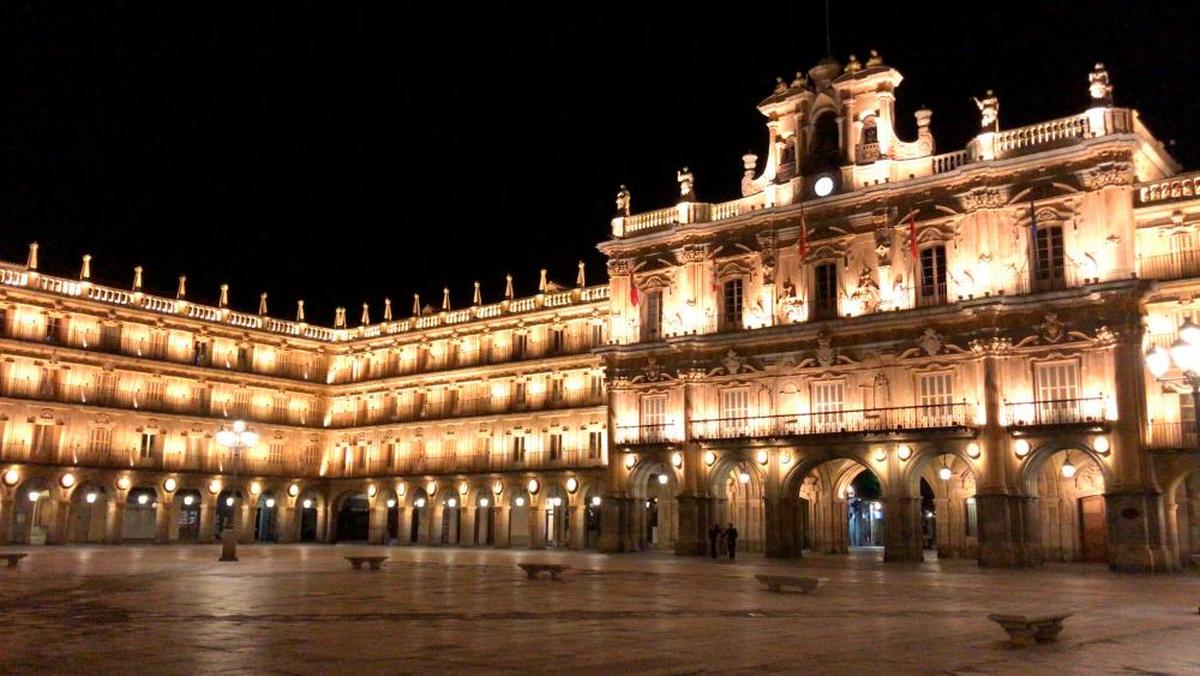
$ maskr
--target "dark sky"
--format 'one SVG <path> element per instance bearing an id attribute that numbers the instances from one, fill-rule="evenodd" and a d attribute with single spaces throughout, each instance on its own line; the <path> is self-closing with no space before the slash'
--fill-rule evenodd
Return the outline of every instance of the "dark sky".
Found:
<path id="1" fill-rule="evenodd" d="M 486 302 L 500 298 L 505 271 L 516 275 L 518 295 L 533 292 L 540 266 L 562 283 L 573 283 L 576 260 L 586 259 L 591 282 L 603 280 L 602 259 L 593 246 L 606 236 L 617 184 L 630 185 L 635 212 L 665 206 L 678 195 L 673 173 L 685 163 L 695 171 L 700 199 L 714 201 L 737 197 L 743 152 L 764 154 L 765 128 L 754 104 L 770 93 L 774 78 L 807 68 L 824 55 L 824 13 L 821 2 L 733 3 L 640 3 L 437 3 L 437 10 L 412 3 L 132 3 L 55 5 L 39 1 L 3 3 L 0 86 L 0 258 L 23 261 L 28 240 L 42 243 L 42 270 L 74 276 L 82 253 L 94 254 L 94 279 L 126 286 L 135 264 L 145 265 L 147 288 L 170 295 L 179 274 L 189 275 L 189 298 L 213 302 L 220 282 L 230 283 L 233 306 L 253 311 L 260 291 L 270 292 L 272 315 L 290 317 L 297 297 L 306 298 L 310 321 L 330 323 L 334 304 L 346 305 L 353 326 L 365 300 L 378 320 L 385 294 L 407 315 L 414 290 L 436 306 L 447 283 L 457 306 L 468 304 L 472 280 L 481 279 Z M 978 114 L 969 97 L 992 87 L 1000 97 L 1003 128 L 1080 112 L 1086 104 L 1086 75 L 1096 59 L 1109 65 L 1118 105 L 1132 105 L 1186 167 L 1200 166 L 1200 140 L 1190 133 L 1200 113 L 1195 36 L 1200 26 L 1184 2 L 937 3 L 933 2 L 852 3 L 832 0 L 832 51 L 839 60 L 875 48 L 907 77 L 897 93 L 902 136 L 913 136 L 912 110 L 929 105 L 940 152 L 960 148 L 977 126 Z"/>

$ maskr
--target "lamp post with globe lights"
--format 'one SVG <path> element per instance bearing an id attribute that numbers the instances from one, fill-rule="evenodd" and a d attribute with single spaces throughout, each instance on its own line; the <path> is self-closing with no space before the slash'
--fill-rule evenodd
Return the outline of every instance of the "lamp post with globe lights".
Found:
<path id="1" fill-rule="evenodd" d="M 1163 379 L 1173 366 L 1179 370 L 1191 389 L 1193 409 L 1200 412 L 1200 327 L 1189 318 L 1185 320 L 1178 330 L 1179 337 L 1169 349 L 1157 346 L 1148 351 L 1145 356 L 1146 366 L 1155 378 Z M 1196 428 L 1192 432 L 1200 441 L 1200 417 L 1196 417 Z"/>
<path id="2" fill-rule="evenodd" d="M 252 447 L 256 444 L 258 436 L 255 432 L 248 430 L 244 421 L 238 420 L 233 423 L 231 430 L 222 430 L 216 434 L 217 442 L 222 446 L 231 449 L 233 467 L 232 476 L 232 488 L 230 495 L 231 518 L 227 522 L 221 533 L 222 553 L 219 561 L 238 561 L 236 550 L 237 542 L 236 524 L 237 520 L 238 470 L 240 463 L 240 456 L 243 449 Z"/>

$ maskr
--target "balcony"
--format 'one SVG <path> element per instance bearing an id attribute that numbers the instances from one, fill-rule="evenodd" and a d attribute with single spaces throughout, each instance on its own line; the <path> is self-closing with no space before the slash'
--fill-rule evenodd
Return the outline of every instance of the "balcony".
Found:
<path id="1" fill-rule="evenodd" d="M 640 425 L 631 425 L 617 426 L 615 438 L 619 444 L 661 444 L 678 442 L 678 424 L 668 422 Z"/>
<path id="2" fill-rule="evenodd" d="M 1185 250 L 1159 255 L 1140 257 L 1137 263 L 1139 277 L 1158 280 L 1173 280 L 1200 276 L 1200 250 Z"/>
<path id="3" fill-rule="evenodd" d="M 1104 422 L 1105 418 L 1106 402 L 1103 396 L 1094 397 L 1023 402 L 1011 402 L 1005 403 L 1007 427 L 1031 427 L 1065 425 L 1096 425 Z"/>
<path id="4" fill-rule="evenodd" d="M 1200 434 L 1194 421 L 1187 422 L 1151 422 L 1146 445 L 1148 449 L 1159 451 L 1176 451 L 1192 453 L 1200 452 Z"/>
<path id="5" fill-rule="evenodd" d="M 846 434 L 892 434 L 918 430 L 926 431 L 964 429 L 975 426 L 973 407 L 965 402 L 949 404 L 839 410 L 825 412 L 696 420 L 691 423 L 691 438 L 703 440 L 720 440 Z"/>

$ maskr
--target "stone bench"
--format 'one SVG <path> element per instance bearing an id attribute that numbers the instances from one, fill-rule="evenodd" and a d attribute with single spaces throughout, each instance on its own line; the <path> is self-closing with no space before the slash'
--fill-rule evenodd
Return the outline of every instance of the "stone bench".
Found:
<path id="1" fill-rule="evenodd" d="M 1029 647 L 1038 642 L 1055 640 L 1062 629 L 1063 620 L 1071 616 L 1071 612 L 1042 615 L 999 614 L 989 614 L 988 619 L 997 623 L 1008 633 L 1012 645 L 1016 647 Z"/>
<path id="2" fill-rule="evenodd" d="M 352 565 L 355 570 L 361 570 L 364 563 L 369 564 L 371 570 L 380 570 L 381 564 L 390 557 L 384 556 L 346 556 L 345 559 Z"/>
<path id="3" fill-rule="evenodd" d="M 529 579 L 537 579 L 539 573 L 544 572 L 548 572 L 552 580 L 558 581 L 562 572 L 566 570 L 569 566 L 557 564 L 539 563 L 521 563 L 517 566 L 524 570 Z"/>
<path id="4" fill-rule="evenodd" d="M 757 574 L 754 577 L 767 588 L 771 592 L 782 592 L 786 589 L 793 589 L 803 593 L 807 593 L 816 589 L 820 583 L 819 579 L 810 577 Z"/>
<path id="5" fill-rule="evenodd" d="M 8 567 L 12 568 L 17 566 L 19 561 L 27 556 L 27 553 L 0 553 L 0 559 L 7 561 Z"/>

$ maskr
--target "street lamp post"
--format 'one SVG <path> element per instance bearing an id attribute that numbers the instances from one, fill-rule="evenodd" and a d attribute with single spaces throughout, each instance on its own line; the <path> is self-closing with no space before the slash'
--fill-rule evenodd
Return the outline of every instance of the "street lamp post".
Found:
<path id="1" fill-rule="evenodd" d="M 241 450 L 253 446 L 257 441 L 257 433 L 247 430 L 245 421 L 237 420 L 232 424 L 232 430 L 223 430 L 217 433 L 217 441 L 220 445 L 230 449 L 232 454 L 233 467 L 232 478 L 232 488 L 230 492 L 231 510 L 231 515 L 221 533 L 222 553 L 219 561 L 237 561 L 237 534 L 236 529 L 238 504 L 237 500 L 238 492 L 238 469 L 240 462 Z"/>
<path id="2" fill-rule="evenodd" d="M 1179 337 L 1169 349 L 1154 347 L 1145 356 L 1145 364 L 1155 378 L 1162 379 L 1173 365 L 1180 371 L 1184 379 L 1190 386 L 1194 411 L 1200 413 L 1200 328 L 1189 317 L 1179 328 L 1178 333 Z M 1200 443 L 1200 415 L 1197 415 L 1193 432 Z"/>

